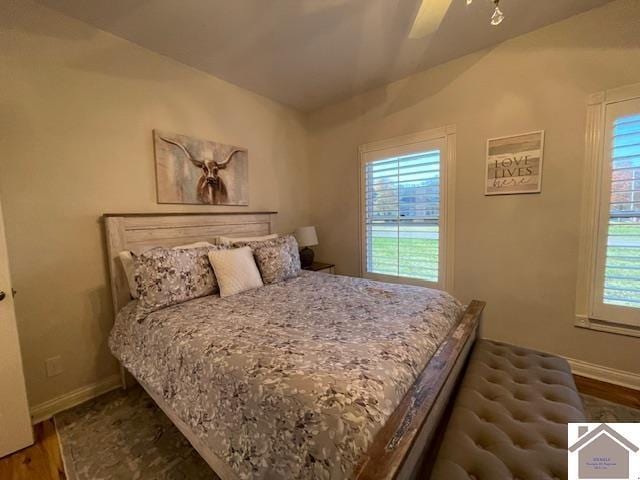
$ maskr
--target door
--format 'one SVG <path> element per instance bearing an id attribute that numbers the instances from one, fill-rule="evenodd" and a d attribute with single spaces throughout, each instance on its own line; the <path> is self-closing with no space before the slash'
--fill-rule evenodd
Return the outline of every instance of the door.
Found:
<path id="1" fill-rule="evenodd" d="M 0 203 L 0 458 L 32 444 L 33 440 L 32 430 L 27 400 L 19 341 L 15 316 L 11 283 L 9 277 L 8 258 L 4 230 L 2 208 Z"/>

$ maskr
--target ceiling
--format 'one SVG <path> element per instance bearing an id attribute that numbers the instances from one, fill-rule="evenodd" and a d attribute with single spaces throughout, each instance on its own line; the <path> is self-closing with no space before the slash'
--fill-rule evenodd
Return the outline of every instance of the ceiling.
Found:
<path id="1" fill-rule="evenodd" d="M 502 0 L 500 4 L 506 15 L 505 21 L 497 28 L 488 23 L 493 9 L 490 0 L 475 0 L 469 7 L 464 0 L 426 0 L 421 10 L 422 0 L 89 0 L 37 0 L 42 4 L 232 83 L 303 111 L 314 109 L 486 47 L 606 3 L 611 0 Z M 443 10 L 421 31 L 412 30 L 416 17 L 428 17 L 432 2 L 434 10 Z"/>

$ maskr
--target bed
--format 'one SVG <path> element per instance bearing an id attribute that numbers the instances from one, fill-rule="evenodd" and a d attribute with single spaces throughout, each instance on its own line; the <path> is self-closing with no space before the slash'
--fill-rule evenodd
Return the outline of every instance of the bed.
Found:
<path id="1" fill-rule="evenodd" d="M 296 278 L 226 298 L 211 295 L 153 312 L 140 323 L 131 318 L 133 307 L 117 254 L 124 249 L 138 250 L 159 246 L 168 247 L 223 235 L 236 236 L 271 234 L 274 211 L 242 214 L 113 214 L 104 216 L 116 320 L 109 344 L 123 367 L 123 387 L 135 378 L 222 479 L 271 478 L 415 478 L 471 346 L 478 334 L 483 302 L 473 302 L 465 309 L 445 292 L 306 271 Z"/>

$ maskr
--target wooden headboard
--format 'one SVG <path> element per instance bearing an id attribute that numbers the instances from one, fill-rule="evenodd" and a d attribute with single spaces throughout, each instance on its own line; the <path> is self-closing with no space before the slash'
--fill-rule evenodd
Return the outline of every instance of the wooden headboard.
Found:
<path id="1" fill-rule="evenodd" d="M 106 237 L 114 311 L 116 313 L 130 301 L 129 287 L 118 255 L 123 249 L 138 252 L 155 247 L 170 247 L 200 241 L 212 241 L 220 235 L 233 237 L 266 235 L 272 233 L 272 218 L 277 212 L 227 212 L 222 213 L 151 213 L 103 214 L 106 231 Z"/>

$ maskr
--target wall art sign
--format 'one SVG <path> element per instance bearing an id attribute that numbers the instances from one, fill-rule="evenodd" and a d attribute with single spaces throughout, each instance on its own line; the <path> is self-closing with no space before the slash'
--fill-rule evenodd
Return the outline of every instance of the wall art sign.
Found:
<path id="1" fill-rule="evenodd" d="M 188 136 L 154 130 L 157 194 L 158 203 L 225 205 L 248 205 L 248 153 L 246 149 L 212 141 L 196 139 Z"/>
<path id="2" fill-rule="evenodd" d="M 485 195 L 517 194 L 528 193 L 539 193 L 541 188 L 544 142 L 544 131 L 538 131 L 529 133 L 511 136 L 489 139 L 487 143 L 486 173 L 485 182 Z"/>

